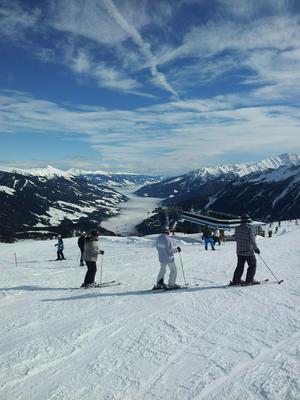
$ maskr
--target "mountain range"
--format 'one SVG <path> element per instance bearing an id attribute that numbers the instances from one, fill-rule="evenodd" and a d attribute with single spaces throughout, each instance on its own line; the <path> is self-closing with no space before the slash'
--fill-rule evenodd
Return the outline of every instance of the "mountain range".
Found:
<path id="1" fill-rule="evenodd" d="M 300 218 L 300 155 L 288 153 L 254 163 L 245 163 L 201 168 L 176 177 L 165 178 L 158 176 L 122 173 L 111 173 L 103 171 L 87 171 L 76 169 L 64 171 L 51 167 L 36 169 L 0 168 L 0 199 L 1 203 L 0 216 L 0 239 L 4 240 L 13 237 L 47 236 L 59 233 L 69 236 L 76 230 L 86 230 L 93 227 L 98 229 L 103 220 L 118 214 L 121 201 L 128 201 L 127 197 L 119 192 L 125 186 L 143 186 L 135 192 L 138 196 L 163 197 L 162 206 L 205 212 L 210 209 L 233 214 L 249 213 L 252 218 L 264 221 Z M 151 220 L 146 220 L 139 227 L 140 233 L 150 233 L 159 229 L 159 224 L 154 228 Z"/>
<path id="2" fill-rule="evenodd" d="M 95 228 L 105 231 L 99 227 L 101 221 L 117 214 L 120 201 L 127 201 L 127 197 L 118 192 L 117 188 L 132 186 L 155 181 L 158 177 L 124 173 L 112 174 L 101 171 L 88 171 L 76 170 L 64 171 L 48 166 L 47 168 L 26 170 L 2 168 L 0 172 L 0 199 L 1 203 L 0 218 L 0 238 L 8 240 L 15 237 L 25 238 L 38 236 L 42 237 L 60 233 L 67 236 L 73 233 L 75 229 L 79 230 Z"/>
<path id="3" fill-rule="evenodd" d="M 191 210 L 205 212 L 210 209 L 221 212 L 236 214 L 249 213 L 253 218 L 265 221 L 300 218 L 300 154 L 286 153 L 273 158 L 260 161 L 256 163 L 227 165 L 199 169 L 180 176 L 165 179 L 160 182 L 144 186 L 137 191 L 136 195 L 165 198 L 161 205 L 179 207 L 185 210 Z M 145 223 L 140 228 L 145 229 Z"/>

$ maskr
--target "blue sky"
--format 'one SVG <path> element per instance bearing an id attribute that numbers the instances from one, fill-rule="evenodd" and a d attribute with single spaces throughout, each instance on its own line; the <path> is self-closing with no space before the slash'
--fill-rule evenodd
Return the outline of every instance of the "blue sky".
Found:
<path id="1" fill-rule="evenodd" d="M 208 165 L 258 160 L 285 152 L 300 152 L 300 1 L 295 0 L 72 0 L 30 1 L 0 0 L 0 166 L 34 167 L 49 165 L 64 169 L 72 167 L 78 168 L 174 175 Z"/>

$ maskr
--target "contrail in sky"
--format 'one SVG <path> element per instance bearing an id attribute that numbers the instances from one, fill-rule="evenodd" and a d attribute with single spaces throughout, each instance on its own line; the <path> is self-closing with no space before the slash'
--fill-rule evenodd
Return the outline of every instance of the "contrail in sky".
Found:
<path id="1" fill-rule="evenodd" d="M 178 95 L 171 85 L 167 82 L 166 78 L 163 73 L 160 73 L 157 68 L 156 60 L 151 51 L 149 43 L 145 43 L 142 37 L 138 31 L 131 25 L 127 21 L 119 11 L 115 5 L 112 0 L 103 0 L 103 4 L 106 8 L 108 12 L 115 20 L 118 24 L 131 38 L 137 46 L 138 46 L 148 62 L 152 75 L 156 80 L 163 88 L 178 98 Z"/>

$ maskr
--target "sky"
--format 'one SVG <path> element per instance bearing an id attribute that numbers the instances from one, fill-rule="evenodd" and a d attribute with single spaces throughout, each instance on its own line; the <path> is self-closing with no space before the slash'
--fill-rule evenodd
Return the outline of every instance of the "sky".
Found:
<path id="1" fill-rule="evenodd" d="M 300 0 L 43 0 L 0 0 L 0 165 L 29 168 L 50 165 L 61 169 L 76 168 L 155 174 L 175 175 L 209 165 L 256 161 L 286 152 L 300 152 Z"/>

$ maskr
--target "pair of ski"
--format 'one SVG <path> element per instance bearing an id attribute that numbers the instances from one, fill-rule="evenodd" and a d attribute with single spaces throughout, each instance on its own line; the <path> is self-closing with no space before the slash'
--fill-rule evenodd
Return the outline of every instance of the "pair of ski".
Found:
<path id="1" fill-rule="evenodd" d="M 229 287 L 246 287 L 268 284 L 280 284 L 285 280 L 275 281 L 270 281 L 269 279 L 265 279 L 260 281 L 259 280 L 256 284 L 250 285 L 232 285 L 228 284 L 220 287 L 228 288 Z M 169 287 L 163 288 L 155 288 L 155 287 L 149 291 L 158 292 L 171 291 L 183 289 L 187 289 L 197 287 L 199 287 L 199 284 L 196 284 L 190 285 L 190 283 L 185 283 L 187 284 L 174 288 L 167 288 Z"/>
<path id="2" fill-rule="evenodd" d="M 102 282 L 98 284 L 96 283 L 89 287 L 85 287 L 85 289 L 102 288 L 108 287 L 112 287 L 121 285 L 121 282 L 117 282 L 116 280 L 112 280 L 110 281 Z"/>
<path id="3" fill-rule="evenodd" d="M 274 283 L 280 284 L 285 280 L 274 281 L 270 281 L 268 278 L 263 280 L 259 281 L 254 282 L 256 283 L 250 284 L 234 284 L 230 283 L 225 287 L 248 287 L 264 284 L 271 283 L 276 284 Z"/>
<path id="4" fill-rule="evenodd" d="M 156 292 L 170 291 L 174 291 L 178 290 L 191 288 L 193 287 L 197 287 L 200 285 L 198 284 L 190 285 L 190 283 L 187 283 L 185 284 L 174 288 L 170 287 L 166 287 L 156 288 L 155 286 L 150 290 Z"/>

